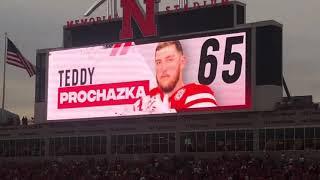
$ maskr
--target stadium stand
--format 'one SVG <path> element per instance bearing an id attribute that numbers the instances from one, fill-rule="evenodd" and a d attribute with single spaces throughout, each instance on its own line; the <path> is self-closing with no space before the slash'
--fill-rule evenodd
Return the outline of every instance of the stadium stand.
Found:
<path id="1" fill-rule="evenodd" d="M 56 179 L 63 180 L 127 180 L 147 180 L 145 179 L 155 180 L 211 180 L 215 179 L 220 180 L 247 180 L 251 179 L 262 180 L 284 180 L 288 179 L 293 180 L 303 179 L 316 180 L 320 178 L 320 165 L 318 160 L 314 159 L 306 159 L 301 155 L 298 157 L 294 158 L 282 153 L 281 157 L 273 159 L 270 155 L 266 154 L 262 157 L 258 157 L 247 154 L 245 155 L 234 154 L 230 156 L 226 155 L 222 155 L 214 159 L 196 159 L 192 156 L 180 157 L 174 157 L 152 158 L 147 161 L 129 161 L 117 160 L 109 161 L 105 159 L 101 160 L 90 159 L 66 161 L 62 160 L 52 161 L 26 162 L 6 162 L 2 161 L 0 165 L 1 169 L 0 174 L 2 180 L 23 179 L 29 180 L 38 179 L 45 179 L 52 180 Z"/>

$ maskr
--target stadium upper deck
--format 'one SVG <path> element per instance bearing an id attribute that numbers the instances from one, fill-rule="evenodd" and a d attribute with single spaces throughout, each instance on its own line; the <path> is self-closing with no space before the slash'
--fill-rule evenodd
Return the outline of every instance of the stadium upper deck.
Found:
<path id="1" fill-rule="evenodd" d="M 308 97 L 295 97 L 289 102 L 283 101 L 277 110 L 270 112 L 247 112 L 212 114 L 204 114 L 177 116 L 143 117 L 136 119 L 128 119 L 124 118 L 101 121 L 90 121 L 60 122 L 14 127 L 6 127 L 0 129 L 0 156 L 4 157 L 37 156 L 53 157 L 62 156 L 85 156 L 92 155 L 99 156 L 122 155 L 132 157 L 130 154 L 146 154 L 153 155 L 194 153 L 199 154 L 215 152 L 253 152 L 274 151 L 278 152 L 285 151 L 303 152 L 320 150 L 320 111 L 317 104 L 313 104 L 310 96 Z"/>

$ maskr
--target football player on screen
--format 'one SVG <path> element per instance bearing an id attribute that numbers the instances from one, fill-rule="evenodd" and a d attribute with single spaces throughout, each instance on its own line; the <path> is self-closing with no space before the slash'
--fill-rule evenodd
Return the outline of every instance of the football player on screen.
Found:
<path id="1" fill-rule="evenodd" d="M 183 71 L 186 63 L 186 59 L 184 55 L 182 46 L 179 41 L 168 41 L 166 42 L 160 42 L 157 46 L 155 52 L 155 58 L 156 78 L 158 86 L 150 91 L 149 95 L 145 97 L 138 100 L 134 105 L 134 111 L 140 111 L 152 113 L 158 113 L 179 112 L 179 111 L 191 108 L 201 108 L 216 107 L 217 103 L 215 98 L 214 93 L 208 86 L 200 84 L 193 83 L 185 84 L 183 80 Z"/>

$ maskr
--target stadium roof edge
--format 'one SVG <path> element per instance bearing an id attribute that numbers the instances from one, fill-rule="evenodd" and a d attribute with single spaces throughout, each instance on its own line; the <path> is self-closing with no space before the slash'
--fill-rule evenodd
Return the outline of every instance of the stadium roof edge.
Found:
<path id="1" fill-rule="evenodd" d="M 64 48 L 62 47 L 56 47 L 54 48 L 50 48 L 38 49 L 37 48 L 36 53 L 47 53 L 53 50 L 62 49 Z"/>
<path id="2" fill-rule="evenodd" d="M 246 6 L 246 3 L 236 0 L 233 0 L 228 3 L 239 5 Z"/>
<path id="3" fill-rule="evenodd" d="M 283 27 L 283 23 L 282 25 L 281 23 L 276 21 L 277 20 L 264 20 L 266 21 L 251 22 L 253 23 L 241 24 L 236 26 L 235 29 L 239 28 L 252 27 L 260 27 L 270 25 L 278 26 L 279 27 Z"/>

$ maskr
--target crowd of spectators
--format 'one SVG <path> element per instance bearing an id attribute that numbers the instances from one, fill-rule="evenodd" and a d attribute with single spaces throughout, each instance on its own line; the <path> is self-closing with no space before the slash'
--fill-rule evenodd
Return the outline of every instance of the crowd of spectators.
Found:
<path id="1" fill-rule="evenodd" d="M 268 154 L 261 158 L 245 155 L 235 155 L 229 156 L 222 156 L 212 159 L 202 159 L 190 157 L 174 157 L 150 158 L 150 160 L 140 161 L 125 161 L 117 159 L 111 160 L 99 160 L 91 159 L 78 161 L 74 160 L 70 161 L 57 160 L 59 161 L 25 162 L 1 162 L 0 167 L 0 176 L 2 180 L 57 180 L 150 180 L 235 180 L 316 180 L 320 179 L 320 162 L 313 159 L 305 159 L 303 155 L 294 159 L 282 154 L 280 158 L 271 158 Z"/>

